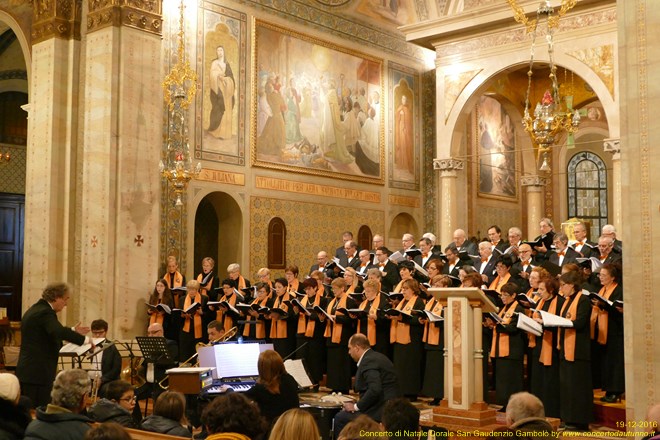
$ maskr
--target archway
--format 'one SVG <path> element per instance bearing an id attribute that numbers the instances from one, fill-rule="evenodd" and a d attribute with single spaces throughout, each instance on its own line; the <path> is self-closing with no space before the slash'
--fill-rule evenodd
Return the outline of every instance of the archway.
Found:
<path id="1" fill-rule="evenodd" d="M 392 250 L 401 249 L 401 237 L 406 233 L 412 234 L 417 241 L 420 237 L 419 228 L 414 218 L 409 213 L 400 213 L 394 217 L 391 223 L 388 233 L 388 247 Z"/>
<path id="2" fill-rule="evenodd" d="M 242 214 L 239 206 L 231 196 L 222 192 L 214 192 L 207 195 L 200 201 L 195 214 L 194 247 L 194 274 L 201 272 L 201 259 L 209 256 L 216 261 L 216 272 L 221 280 L 226 276 L 226 268 L 229 264 L 241 262 Z"/>

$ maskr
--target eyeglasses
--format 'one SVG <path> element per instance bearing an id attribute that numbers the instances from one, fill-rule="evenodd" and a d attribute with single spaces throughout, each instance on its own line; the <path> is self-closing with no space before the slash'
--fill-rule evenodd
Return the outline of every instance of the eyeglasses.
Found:
<path id="1" fill-rule="evenodd" d="M 134 402 L 136 401 L 136 397 L 135 395 L 130 397 L 125 398 L 121 398 L 118 400 L 123 401 L 130 402 Z"/>

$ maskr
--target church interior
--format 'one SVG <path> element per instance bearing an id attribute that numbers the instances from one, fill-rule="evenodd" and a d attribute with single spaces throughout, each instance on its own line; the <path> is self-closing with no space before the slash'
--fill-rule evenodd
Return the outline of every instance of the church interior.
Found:
<path id="1" fill-rule="evenodd" d="M 434 233 L 442 250 L 451 243 L 455 229 L 464 229 L 472 240 L 482 241 L 491 225 L 520 228 L 526 240 L 539 236 L 539 220 L 550 217 L 558 231 L 573 218 L 588 223 L 588 238 L 597 242 L 603 226 L 613 224 L 626 248 L 623 267 L 625 290 L 625 420 L 642 421 L 649 406 L 660 402 L 660 330 L 654 312 L 660 293 L 652 246 L 659 234 L 660 183 L 653 176 L 659 153 L 660 127 L 651 117 L 660 100 L 657 68 L 660 63 L 660 11 L 653 0 L 549 0 L 559 21 L 535 23 L 540 0 L 138 0 L 132 1 L 0 0 L 0 310 L 6 311 L 0 325 L 10 335 L 19 328 L 21 316 L 51 281 L 65 281 L 73 287 L 72 300 L 58 318 L 67 325 L 103 318 L 108 321 L 114 338 L 129 338 L 146 333 L 147 317 L 144 304 L 172 255 L 188 280 L 201 272 L 203 257 L 213 257 L 220 275 L 229 264 L 238 263 L 245 278 L 257 281 L 256 271 L 266 266 L 278 278 L 294 263 L 305 276 L 321 250 L 334 254 L 344 231 L 352 231 L 359 246 L 370 250 L 373 235 L 382 235 L 388 249 L 399 250 L 403 234 Z M 523 126 L 526 116 L 558 96 L 557 106 L 580 116 L 574 127 L 561 130 L 545 150 Z M 185 61 L 189 68 L 187 105 L 175 108 L 165 78 Z M 177 160 L 196 177 L 175 182 L 171 174 Z"/>

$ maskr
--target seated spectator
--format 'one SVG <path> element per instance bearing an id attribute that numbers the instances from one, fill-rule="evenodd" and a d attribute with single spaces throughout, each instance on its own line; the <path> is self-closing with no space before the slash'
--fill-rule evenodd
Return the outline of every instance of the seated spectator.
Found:
<path id="1" fill-rule="evenodd" d="M 407 439 L 416 440 L 421 437 L 421 433 L 419 421 L 420 417 L 420 412 L 407 398 L 395 398 L 387 401 L 383 409 L 382 418 L 381 422 L 386 432 L 399 432 L 403 435 L 394 437 L 400 439 Z"/>
<path id="2" fill-rule="evenodd" d="M 20 396 L 20 386 L 18 378 L 14 374 L 2 373 L 0 376 L 0 439 L 5 440 L 23 439 L 25 434 L 25 430 L 32 419 L 28 409 L 24 408 L 19 404 Z"/>
<path id="3" fill-rule="evenodd" d="M 315 419 L 311 414 L 298 408 L 294 408 L 287 411 L 278 418 L 270 433 L 269 440 L 286 440 L 294 438 L 298 440 L 319 440 L 320 434 Z"/>
<path id="4" fill-rule="evenodd" d="M 507 424 L 512 431 L 516 432 L 518 438 L 541 439 L 550 439 L 555 438 L 552 427 L 545 417 L 544 406 L 540 399 L 531 393 L 525 392 L 519 392 L 510 396 L 506 409 L 506 418 Z"/>
<path id="5" fill-rule="evenodd" d="M 166 391 L 159 396 L 154 406 L 154 413 L 143 420 L 141 425 L 141 429 L 152 432 L 185 437 L 191 437 L 190 431 L 185 427 L 188 423 L 185 416 L 185 408 L 186 404 L 185 397 L 181 392 Z"/>
<path id="6" fill-rule="evenodd" d="M 295 408 L 299 408 L 298 385 L 294 378 L 286 372 L 282 358 L 275 350 L 266 350 L 260 354 L 258 360 L 258 369 L 259 377 L 256 385 L 244 393 L 249 399 L 256 402 L 259 407 L 262 414 L 270 426 L 282 414 L 289 409 Z"/>
<path id="7" fill-rule="evenodd" d="M 92 422 L 89 418 L 81 414 L 85 408 L 87 396 L 90 390 L 91 382 L 86 371 L 79 369 L 61 371 L 56 377 L 51 394 L 51 403 L 47 405 L 45 410 L 39 407 L 36 411 L 36 418 L 26 427 L 25 440 L 82 440 L 89 429 Z"/>
<path id="8" fill-rule="evenodd" d="M 122 426 L 113 422 L 108 422 L 97 425 L 88 431 L 87 432 L 83 440 L 131 440 L 131 437 L 127 430 Z"/>
<path id="9" fill-rule="evenodd" d="M 134 388 L 130 383 L 122 380 L 118 380 L 108 383 L 106 390 L 106 397 L 99 400 L 88 409 L 88 416 L 97 422 L 115 422 L 125 427 L 132 428 L 138 428 L 138 425 L 133 418 L 132 414 L 136 404 Z"/>
<path id="10" fill-rule="evenodd" d="M 261 416 L 258 406 L 253 404 L 250 400 L 241 393 L 230 393 L 216 398 L 207 405 L 202 414 L 201 419 L 208 434 L 205 440 L 219 440 L 223 439 L 242 440 L 248 440 L 255 439 L 264 434 L 267 429 L 265 424 Z M 231 436 L 225 434 L 232 434 Z"/>
<path id="11" fill-rule="evenodd" d="M 383 432 L 382 426 L 371 418 L 364 414 L 359 416 L 347 424 L 342 430 L 337 440 L 363 440 L 368 437 L 373 438 L 384 438 L 377 434 Z"/>

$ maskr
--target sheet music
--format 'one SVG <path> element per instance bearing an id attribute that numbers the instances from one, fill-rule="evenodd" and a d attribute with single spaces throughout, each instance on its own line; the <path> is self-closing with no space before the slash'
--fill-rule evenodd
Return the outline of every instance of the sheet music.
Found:
<path id="1" fill-rule="evenodd" d="M 543 325 L 547 327 L 573 327 L 573 322 L 570 320 L 550 313 L 542 310 L 537 310 L 541 315 L 543 321 Z"/>
<path id="2" fill-rule="evenodd" d="M 260 351 L 260 344 L 254 343 L 237 344 L 229 343 L 227 344 L 221 344 L 213 345 L 215 365 L 203 365 L 207 367 L 216 367 L 217 375 L 218 378 L 230 378 L 244 376 L 258 376 L 258 371 L 257 364 Z M 200 356 L 200 365 L 202 365 L 202 360 Z"/>
<path id="3" fill-rule="evenodd" d="M 303 361 L 300 359 L 292 360 L 294 359 L 289 359 L 284 362 L 285 370 L 293 377 L 301 388 L 314 387 L 304 367 Z"/>
<path id="4" fill-rule="evenodd" d="M 70 342 L 65 345 L 60 349 L 59 354 L 75 354 L 81 356 L 90 350 L 90 345 L 88 344 L 78 345 L 74 343 Z M 106 338 L 93 338 L 92 343 L 96 346 L 100 345 Z"/>
<path id="5" fill-rule="evenodd" d="M 518 313 L 518 317 L 517 328 L 532 334 L 536 336 L 542 336 L 542 325 L 537 322 L 523 313 Z"/>

